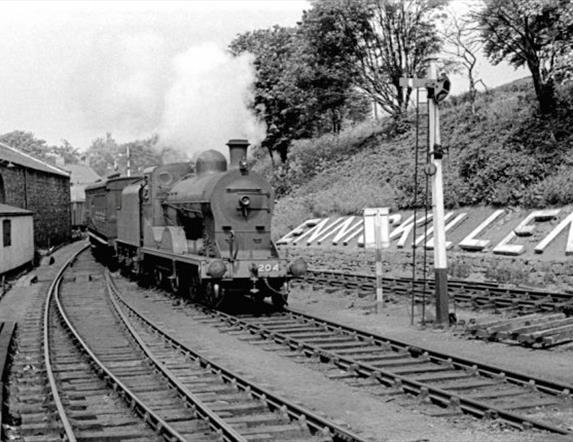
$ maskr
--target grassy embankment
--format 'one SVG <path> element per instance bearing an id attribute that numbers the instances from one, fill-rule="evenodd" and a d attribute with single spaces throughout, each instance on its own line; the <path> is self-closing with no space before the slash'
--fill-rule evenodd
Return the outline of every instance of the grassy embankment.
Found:
<path id="1" fill-rule="evenodd" d="M 541 207 L 573 203 L 573 86 L 558 90 L 559 106 L 551 117 L 539 115 L 531 81 L 524 79 L 478 95 L 476 110 L 473 114 L 465 97 L 451 97 L 442 105 L 441 120 L 442 144 L 450 149 L 444 159 L 445 203 L 448 208 L 485 205 L 500 206 Z M 255 168 L 270 177 L 280 196 L 275 211 L 273 237 L 277 239 L 310 217 L 319 216 L 360 214 L 364 207 L 388 206 L 394 209 L 412 208 L 415 140 L 414 117 L 412 113 L 408 118 L 410 125 L 399 128 L 389 119 L 365 123 L 346 130 L 337 136 L 327 135 L 320 138 L 295 142 L 290 153 L 288 167 L 270 168 L 270 163 L 259 163 Z M 424 145 L 425 135 L 421 131 L 420 145 Z M 424 178 L 422 173 L 421 182 L 423 190 Z M 418 201 L 424 199 L 421 191 Z"/>

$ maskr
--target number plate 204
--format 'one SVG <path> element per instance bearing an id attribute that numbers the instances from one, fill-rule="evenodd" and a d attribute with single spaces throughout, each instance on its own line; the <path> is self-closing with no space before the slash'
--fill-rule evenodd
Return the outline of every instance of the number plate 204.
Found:
<path id="1" fill-rule="evenodd" d="M 280 268 L 279 263 L 261 263 L 260 265 L 259 263 L 257 268 L 259 274 L 267 274 L 280 271 Z"/>

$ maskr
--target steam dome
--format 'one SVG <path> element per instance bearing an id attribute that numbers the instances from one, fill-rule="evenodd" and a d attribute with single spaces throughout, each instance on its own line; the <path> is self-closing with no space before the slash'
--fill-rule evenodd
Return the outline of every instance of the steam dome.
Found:
<path id="1" fill-rule="evenodd" d="M 227 170 L 227 162 L 223 154 L 215 150 L 207 150 L 209 151 L 202 152 L 197 158 L 195 166 L 196 168 L 196 172 L 199 176 L 205 173 L 216 172 L 223 172 Z"/>

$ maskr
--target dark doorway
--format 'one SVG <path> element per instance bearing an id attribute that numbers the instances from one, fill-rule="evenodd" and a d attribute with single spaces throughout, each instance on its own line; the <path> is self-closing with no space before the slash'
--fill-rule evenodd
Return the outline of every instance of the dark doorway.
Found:
<path id="1" fill-rule="evenodd" d="M 5 204 L 5 192 L 4 183 L 2 175 L 0 175 L 0 204 Z"/>

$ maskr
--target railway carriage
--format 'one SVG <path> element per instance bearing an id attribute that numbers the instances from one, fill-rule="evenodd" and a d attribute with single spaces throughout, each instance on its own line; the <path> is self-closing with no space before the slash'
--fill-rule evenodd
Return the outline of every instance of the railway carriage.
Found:
<path id="1" fill-rule="evenodd" d="M 121 177 L 117 174 L 109 177 L 108 180 L 97 182 L 85 188 L 86 200 L 85 204 L 86 210 L 86 226 L 92 249 L 98 256 L 111 262 L 111 258 L 115 255 L 114 243 L 117 237 L 117 217 L 118 211 L 121 207 L 121 193 L 124 188 L 133 182 L 138 180 L 138 177 Z"/>
<path id="2" fill-rule="evenodd" d="M 176 163 L 149 168 L 141 177 L 121 178 L 117 177 L 86 189 L 90 238 L 95 249 L 107 248 L 110 261 L 118 264 L 124 273 L 136 275 L 142 282 L 165 286 L 193 299 L 198 299 L 217 307 L 226 298 L 247 295 L 259 300 L 269 297 L 279 307 L 287 302 L 289 280 L 303 275 L 306 271 L 306 263 L 300 259 L 290 262 L 280 257 L 271 237 L 271 222 L 274 200 L 274 193 L 270 184 L 261 176 L 248 170 L 246 159 L 248 143 L 244 140 L 231 140 L 228 144 L 230 151 L 229 166 L 223 154 L 213 150 L 205 151 L 198 156 L 194 168 L 188 163 Z"/>

